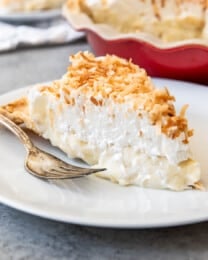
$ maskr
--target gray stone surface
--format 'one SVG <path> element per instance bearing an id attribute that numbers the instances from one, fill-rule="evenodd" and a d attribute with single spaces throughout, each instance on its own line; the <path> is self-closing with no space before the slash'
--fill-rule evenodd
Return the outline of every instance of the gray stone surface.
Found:
<path id="1" fill-rule="evenodd" d="M 31 49 L 23 49 L 16 51 L 9 52 L 0 54 L 0 94 L 8 91 L 9 90 L 14 89 L 39 82 L 50 81 L 58 78 L 65 72 L 68 65 L 69 55 L 78 51 L 83 50 L 90 50 L 89 46 L 87 45 L 85 41 L 81 41 L 78 43 L 69 45 L 60 47 L 60 46 L 46 48 L 46 47 Z"/>
<path id="2" fill-rule="evenodd" d="M 72 225 L 43 219 L 23 213 L 0 204 L 0 260 L 15 259 L 35 259 L 45 260 L 52 259 L 90 259 L 94 260 L 111 259 L 136 259 L 147 260 L 151 259 L 168 260 L 182 259 L 187 260 L 197 259 L 208 260 L 208 223 L 204 223 L 186 226 L 160 229 L 140 230 L 124 230 L 104 229 Z M 65 71 L 68 61 L 69 54 L 80 50 L 90 49 L 85 42 L 80 42 L 67 46 L 21 50 L 0 55 L 0 93 L 4 93 L 10 90 L 41 81 L 46 81 L 58 78 Z"/>

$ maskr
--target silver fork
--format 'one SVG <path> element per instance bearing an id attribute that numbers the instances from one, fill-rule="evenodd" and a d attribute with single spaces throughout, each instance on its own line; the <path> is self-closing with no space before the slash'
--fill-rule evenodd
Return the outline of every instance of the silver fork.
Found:
<path id="1" fill-rule="evenodd" d="M 83 168 L 71 165 L 44 151 L 36 147 L 32 142 L 29 137 L 21 128 L 8 118 L 0 113 L 0 123 L 2 124 L 17 136 L 25 146 L 27 153 L 25 161 L 25 167 L 28 172 L 37 177 L 45 179 L 67 179 L 81 177 L 98 172 L 106 170 L 107 169 L 99 169 Z"/>

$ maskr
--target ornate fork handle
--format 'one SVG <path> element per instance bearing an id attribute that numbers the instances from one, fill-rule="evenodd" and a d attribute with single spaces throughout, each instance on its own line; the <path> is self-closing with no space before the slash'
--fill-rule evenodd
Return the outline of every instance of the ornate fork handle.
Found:
<path id="1" fill-rule="evenodd" d="M 4 115 L 0 114 L 0 123 L 2 124 L 13 133 L 17 136 L 24 145 L 27 151 L 32 149 L 34 146 L 32 142 L 26 133 L 18 126 L 6 117 Z"/>

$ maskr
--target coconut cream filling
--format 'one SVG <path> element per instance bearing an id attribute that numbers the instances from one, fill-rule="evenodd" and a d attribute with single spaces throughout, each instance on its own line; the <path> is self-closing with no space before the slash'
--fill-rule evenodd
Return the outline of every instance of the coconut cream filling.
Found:
<path id="1" fill-rule="evenodd" d="M 34 124 L 34 128 L 45 138 L 50 140 L 53 145 L 58 147 L 71 157 L 77 157 L 96 167 L 104 167 L 108 170 L 97 175 L 113 180 L 123 185 L 134 184 L 145 187 L 168 188 L 175 190 L 182 190 L 187 188 L 192 185 L 200 179 L 200 172 L 198 163 L 192 161 L 189 146 L 183 143 L 184 137 L 182 133 L 178 138 L 174 139 L 169 138 L 164 134 L 160 132 L 158 127 L 151 124 L 145 111 L 140 119 L 137 113 L 132 109 L 130 103 L 116 104 L 111 100 L 106 100 L 102 106 L 97 106 L 90 100 L 89 96 L 83 95 L 75 91 L 70 94 L 75 98 L 75 105 L 67 105 L 61 96 L 58 100 L 54 95 L 46 93 L 40 92 L 37 88 L 33 88 L 28 95 L 30 116 Z"/>

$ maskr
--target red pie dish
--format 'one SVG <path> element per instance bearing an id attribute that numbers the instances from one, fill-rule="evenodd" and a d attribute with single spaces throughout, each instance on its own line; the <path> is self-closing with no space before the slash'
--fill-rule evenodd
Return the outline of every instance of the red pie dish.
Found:
<path id="1" fill-rule="evenodd" d="M 162 42 L 161 40 L 144 33 L 120 33 L 110 26 L 106 24 L 96 24 L 85 13 L 72 12 L 65 6 L 63 9 L 63 13 L 66 18 L 74 29 L 76 30 L 85 32 L 89 43 L 96 55 L 114 54 L 123 58 L 132 59 L 133 62 L 146 69 L 147 72 L 150 76 L 168 78 L 198 82 L 199 83 L 208 84 L 208 41 L 204 39 L 191 39 L 173 42 Z"/>

